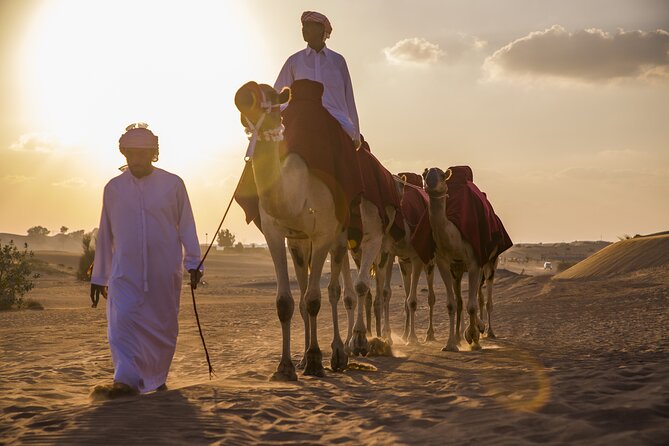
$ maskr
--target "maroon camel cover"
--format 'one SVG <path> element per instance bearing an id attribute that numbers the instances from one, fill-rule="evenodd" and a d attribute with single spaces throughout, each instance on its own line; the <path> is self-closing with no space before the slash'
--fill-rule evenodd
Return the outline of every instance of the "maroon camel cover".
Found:
<path id="1" fill-rule="evenodd" d="M 422 186 L 422 177 L 416 173 L 410 176 L 405 173 L 401 173 L 397 176 L 401 178 L 406 178 L 410 184 L 404 184 L 401 205 L 402 215 L 410 230 L 410 240 L 411 244 L 423 262 L 427 263 L 433 258 L 435 251 L 435 244 L 432 235 L 432 230 L 429 217 L 429 198 Z M 419 181 L 419 185 L 415 185 Z"/>
<path id="2" fill-rule="evenodd" d="M 446 211 L 447 217 L 460 231 L 464 239 L 472 245 L 478 262 L 482 264 L 489 260 L 494 251 L 498 255 L 510 248 L 513 244 L 503 225 L 486 196 L 473 182 L 473 174 L 470 166 L 455 166 L 450 168 L 452 175 L 447 182 L 448 190 L 448 195 L 446 203 Z"/>

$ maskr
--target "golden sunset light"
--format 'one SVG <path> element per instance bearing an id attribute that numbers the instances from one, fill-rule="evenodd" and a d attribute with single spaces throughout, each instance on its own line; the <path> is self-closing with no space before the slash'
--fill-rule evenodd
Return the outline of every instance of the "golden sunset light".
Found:
<path id="1" fill-rule="evenodd" d="M 669 439 L 669 198 L 669 0 L 0 0 L 0 445 L 49 444 L 444 446 L 448 445 L 661 445 Z"/>

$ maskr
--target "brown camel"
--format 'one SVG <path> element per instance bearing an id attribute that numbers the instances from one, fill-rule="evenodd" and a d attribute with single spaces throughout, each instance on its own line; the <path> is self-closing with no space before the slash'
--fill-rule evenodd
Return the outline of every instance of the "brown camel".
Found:
<path id="1" fill-rule="evenodd" d="M 305 321 L 305 340 L 304 375 L 323 376 L 322 354 L 317 340 L 317 318 L 321 303 L 320 279 L 327 254 L 332 253 L 332 272 L 328 292 L 333 311 L 334 333 L 331 364 L 334 371 L 346 367 L 347 357 L 338 329 L 336 306 L 341 293 L 339 276 L 343 265 L 347 271 L 346 241 L 335 213 L 335 203 L 332 193 L 322 181 L 310 172 L 304 160 L 298 155 L 290 153 L 281 160 L 279 153 L 279 143 L 282 139 L 283 130 L 279 105 L 289 100 L 290 92 L 287 88 L 278 94 L 270 85 L 249 82 L 238 90 L 235 97 L 235 103 L 242 115 L 242 120 L 256 146 L 249 156 L 258 193 L 261 228 L 267 242 L 275 268 L 277 279 L 276 307 L 282 330 L 282 353 L 280 362 L 271 379 L 280 381 L 297 380 L 295 367 L 291 360 L 290 343 L 290 325 L 294 310 L 294 300 L 290 290 L 285 243 L 287 239 L 301 292 L 300 311 Z"/>
<path id="2" fill-rule="evenodd" d="M 486 330 L 483 320 L 487 316 L 489 337 L 495 336 L 491 326 L 491 320 L 493 309 L 493 289 L 494 275 L 501 250 L 496 246 L 483 262 L 478 260 L 474 249 L 470 243 L 466 241 L 457 226 L 447 218 L 448 194 L 448 181 L 452 173 L 450 169 L 445 172 L 438 168 L 431 168 L 424 171 L 425 189 L 430 198 L 429 210 L 434 240 L 436 244 L 436 263 L 446 287 L 448 301 L 447 305 L 450 325 L 447 345 L 441 350 L 458 351 L 461 340 L 461 323 L 462 301 L 460 284 L 464 271 L 468 272 L 468 291 L 467 312 L 469 316 L 469 324 L 463 335 L 473 350 L 480 349 L 480 334 Z M 487 297 L 487 302 L 483 303 L 482 286 L 485 282 Z M 481 315 L 477 314 L 477 304 L 480 304 Z"/>

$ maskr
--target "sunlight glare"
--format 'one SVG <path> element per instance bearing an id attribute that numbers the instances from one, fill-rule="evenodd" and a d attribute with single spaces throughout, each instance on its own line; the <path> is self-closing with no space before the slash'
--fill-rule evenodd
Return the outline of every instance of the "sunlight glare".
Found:
<path id="1" fill-rule="evenodd" d="M 261 77 L 262 49 L 248 36 L 255 35 L 255 26 L 241 2 L 189 2 L 186 8 L 183 3 L 122 1 L 103 3 L 80 0 L 46 2 L 36 13 L 23 41 L 20 69 L 23 102 L 29 104 L 30 124 L 38 131 L 52 135 L 68 151 L 89 153 L 99 165 L 119 163 L 119 153 L 113 150 L 124 127 L 130 122 L 145 121 L 160 136 L 162 156 L 169 164 L 178 163 L 181 173 L 195 167 L 193 157 L 179 157 L 172 154 L 196 149 L 199 155 L 214 155 L 239 144 L 244 138 L 233 103 L 234 91 L 248 79 Z M 218 135 L 231 135 L 229 141 Z"/>

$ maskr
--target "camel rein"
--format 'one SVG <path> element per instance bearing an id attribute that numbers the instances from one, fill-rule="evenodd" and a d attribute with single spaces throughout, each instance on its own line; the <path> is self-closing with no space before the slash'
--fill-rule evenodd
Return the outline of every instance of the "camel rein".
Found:
<path id="1" fill-rule="evenodd" d="M 258 136 L 260 128 L 267 113 L 263 113 L 257 124 L 253 125 L 249 119 L 245 116 L 248 126 L 247 133 L 249 133 L 249 145 L 244 158 L 245 164 L 242 174 L 239 179 L 234 191 L 236 191 L 243 177 L 243 173 L 246 169 L 253 154 L 256 142 L 259 140 L 279 141 L 283 139 L 283 126 L 281 125 L 275 129 L 263 131 L 263 136 L 259 139 Z M 205 353 L 208 366 L 210 381 L 215 375 L 206 344 L 201 325 L 197 308 L 195 296 L 195 288 L 191 282 L 191 292 L 194 311 L 199 333 Z M 234 198 L 234 192 L 233 192 L 222 218 L 215 233 L 218 235 L 230 209 Z M 195 270 L 200 271 L 203 264 L 211 249 L 216 238 L 212 236 L 212 240 Z"/>

